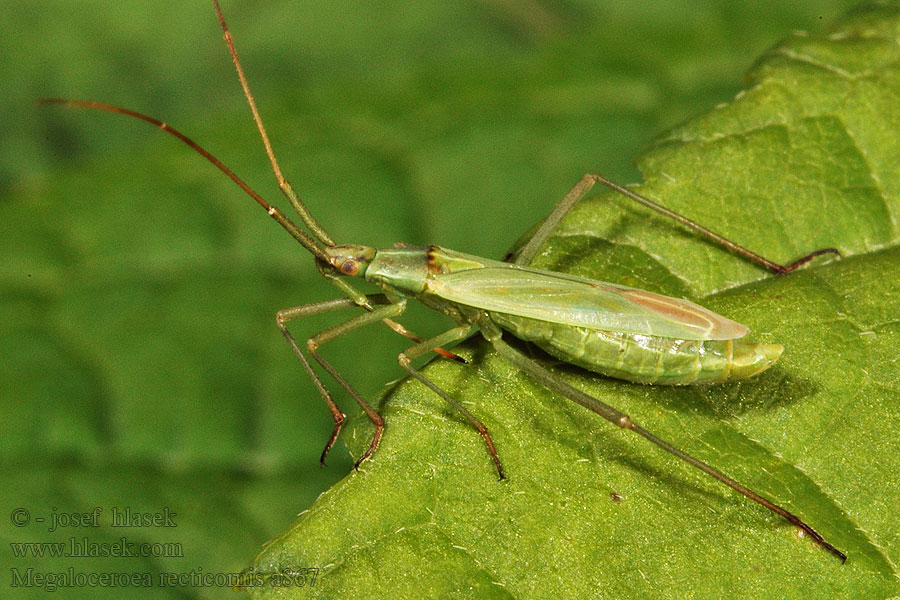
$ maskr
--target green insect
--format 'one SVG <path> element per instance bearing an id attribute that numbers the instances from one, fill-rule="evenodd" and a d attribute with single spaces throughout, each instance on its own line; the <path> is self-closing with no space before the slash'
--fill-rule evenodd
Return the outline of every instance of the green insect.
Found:
<path id="1" fill-rule="evenodd" d="M 282 174 L 245 77 L 218 2 L 213 0 L 238 76 L 281 190 L 296 210 L 306 231 L 264 200 L 226 166 L 186 136 L 154 118 L 119 107 L 90 101 L 51 99 L 43 101 L 109 111 L 144 120 L 172 134 L 214 164 L 263 207 L 269 215 L 314 256 L 320 273 L 343 293 L 343 298 L 278 311 L 277 325 L 322 396 L 333 417 L 334 427 L 321 456 L 322 462 L 338 437 L 345 417 L 285 324 L 301 317 L 361 306 L 365 312 L 307 339 L 305 350 L 360 406 L 375 427 L 369 446 L 356 462 L 357 467 L 377 449 L 384 427 L 383 418 L 319 352 L 319 346 L 367 325 L 382 322 L 417 343 L 397 357 L 402 368 L 456 408 L 482 436 L 501 480 L 505 477 L 498 453 L 486 427 L 464 407 L 411 364 L 413 360 L 433 352 L 465 362 L 442 347 L 461 341 L 477 331 L 507 360 L 554 392 L 585 407 L 619 427 L 631 431 L 790 521 L 843 561 L 847 558 L 800 518 L 638 425 L 628 415 L 566 383 L 551 371 L 504 341 L 505 333 L 533 343 L 559 359 L 607 376 L 650 385 L 708 384 L 753 376 L 771 366 L 781 356 L 783 346 L 744 341 L 748 328 L 690 302 L 632 288 L 530 267 L 534 256 L 569 210 L 597 183 L 601 183 L 774 272 L 786 274 L 822 254 L 840 254 L 833 248 L 820 249 L 788 265 L 778 265 L 631 191 L 597 175 L 585 175 L 550 214 L 527 243 L 506 262 L 485 259 L 435 246 L 376 249 L 360 245 L 338 245 L 314 218 Z M 424 341 L 393 320 L 403 314 L 409 299 L 415 299 L 455 321 L 454 328 Z M 381 288 L 381 294 L 363 294 L 349 283 L 347 277 L 360 277 Z"/>

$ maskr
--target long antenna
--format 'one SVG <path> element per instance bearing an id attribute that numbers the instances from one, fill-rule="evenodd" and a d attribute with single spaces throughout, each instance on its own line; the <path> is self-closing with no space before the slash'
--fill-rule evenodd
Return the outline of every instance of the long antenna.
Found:
<path id="1" fill-rule="evenodd" d="M 230 52 L 245 97 L 248 103 L 262 140 L 279 187 L 299 215 L 302 221 L 318 241 L 327 246 L 334 246 L 334 242 L 305 206 L 292 186 L 283 175 L 251 92 L 233 42 L 232 37 L 226 23 L 218 0 L 212 0 L 223 32 L 223 36 Z"/>
<path id="2" fill-rule="evenodd" d="M 269 204 L 245 182 L 217 158 L 190 138 L 166 123 L 142 113 L 114 105 L 93 101 L 59 98 L 48 98 L 38 100 L 38 104 L 50 104 L 71 106 L 120 114 L 147 122 L 172 135 L 198 153 L 224 173 L 261 206 L 266 210 L 267 214 L 271 217 L 319 260 L 328 263 L 329 258 L 320 244 L 303 231 L 276 207 Z"/>

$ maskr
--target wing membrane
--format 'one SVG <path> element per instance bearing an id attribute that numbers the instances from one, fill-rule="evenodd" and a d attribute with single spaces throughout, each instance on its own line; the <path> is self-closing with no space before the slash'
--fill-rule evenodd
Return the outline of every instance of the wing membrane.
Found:
<path id="1" fill-rule="evenodd" d="M 693 340 L 723 340 L 740 338 L 749 331 L 746 327 L 686 300 L 673 298 L 633 288 L 537 269 L 508 265 L 480 259 L 484 267 L 436 275 L 426 284 L 429 290 L 440 297 L 457 303 L 487 310 L 568 325 L 594 329 Z"/>

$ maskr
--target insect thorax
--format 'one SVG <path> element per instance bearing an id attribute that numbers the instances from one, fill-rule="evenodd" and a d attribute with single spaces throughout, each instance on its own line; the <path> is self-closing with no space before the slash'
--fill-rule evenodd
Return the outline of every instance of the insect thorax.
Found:
<path id="1" fill-rule="evenodd" d="M 427 277 L 429 273 L 429 247 L 409 247 L 405 246 L 399 248 L 379 249 L 370 263 L 365 274 L 366 280 L 386 288 L 408 296 L 418 296 L 424 290 Z"/>

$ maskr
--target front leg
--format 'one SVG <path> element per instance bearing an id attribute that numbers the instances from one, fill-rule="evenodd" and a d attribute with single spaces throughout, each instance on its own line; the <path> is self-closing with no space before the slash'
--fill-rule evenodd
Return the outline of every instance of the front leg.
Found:
<path id="1" fill-rule="evenodd" d="M 355 461 L 354 468 L 358 469 L 359 465 L 374 452 L 380 441 L 384 426 L 382 417 L 362 397 L 342 375 L 323 357 L 317 352 L 320 346 L 350 332 L 383 319 L 400 315 L 406 309 L 406 300 L 390 304 L 378 308 L 369 313 L 362 314 L 352 318 L 345 322 L 327 329 L 307 340 L 307 351 L 357 403 L 362 409 L 375 427 L 374 435 L 368 449 Z M 329 440 L 329 444 L 333 444 L 336 436 Z M 327 446 L 326 451 L 331 447 Z"/>
<path id="2" fill-rule="evenodd" d="M 334 422 L 333 430 L 321 454 L 320 461 L 324 466 L 325 458 L 335 442 L 341 430 L 345 416 L 339 408 L 318 375 L 312 368 L 310 363 L 286 325 L 290 321 L 302 317 L 356 307 L 357 303 L 348 297 L 284 309 L 278 312 L 276 318 L 276 323 L 306 372 L 318 390 L 332 415 Z M 367 295 L 367 301 L 370 306 L 385 305 L 380 308 L 396 310 L 395 305 L 391 305 L 383 294 Z M 354 391 L 354 397 L 364 408 L 377 428 L 383 426 L 380 416 Z M 330 332 L 336 328 L 332 328 L 319 335 Z M 370 317 L 372 313 L 360 316 Z M 380 430 L 377 435 L 380 439 Z"/>
<path id="3" fill-rule="evenodd" d="M 347 281 L 345 277 L 336 274 L 331 266 L 318 260 L 317 267 L 322 275 L 333 285 L 339 289 L 344 295 L 353 300 L 353 302 L 369 311 L 373 310 L 368 296 L 360 292 Z M 400 335 L 417 343 L 421 343 L 423 339 L 399 323 L 389 318 L 384 318 L 383 322 L 394 331 Z M 458 356 L 441 348 L 435 348 L 434 351 L 445 358 L 464 363 L 467 361 Z"/>

